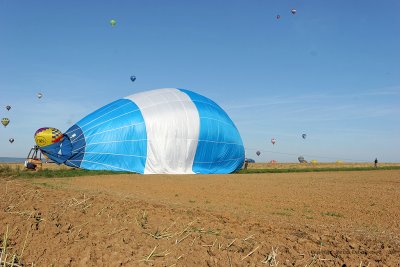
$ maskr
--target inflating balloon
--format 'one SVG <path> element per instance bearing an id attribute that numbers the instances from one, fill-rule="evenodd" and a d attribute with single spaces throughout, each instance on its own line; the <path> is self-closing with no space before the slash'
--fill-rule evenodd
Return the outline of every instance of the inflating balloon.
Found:
<path id="1" fill-rule="evenodd" d="M 274 138 L 273 139 L 272 137 L 271 142 L 273 145 L 276 143 L 276 139 Z"/>
<path id="2" fill-rule="evenodd" d="M 6 108 L 8 112 L 11 108 L 11 106 L 7 105 Z"/>
<path id="3" fill-rule="evenodd" d="M 36 131 L 34 135 L 35 141 L 39 148 L 44 147 L 46 147 L 55 143 L 62 141 L 63 137 L 63 135 L 61 131 L 55 128 L 47 127 L 43 128 L 41 128 Z"/>
<path id="4" fill-rule="evenodd" d="M 306 139 L 307 134 L 306 136 L 306 134 L 302 134 L 302 138 L 305 139 Z"/>
<path id="5" fill-rule="evenodd" d="M 130 78 L 130 79 L 133 83 L 136 79 L 136 76 L 133 76 L 133 74 Z"/>
<path id="6" fill-rule="evenodd" d="M 184 89 L 166 88 L 138 93 L 115 101 L 91 113 L 70 127 L 64 134 L 53 128 L 43 128 L 38 130 L 35 135 L 35 140 L 41 151 L 56 163 L 84 169 L 97 170 L 125 171 L 146 174 L 168 173 L 172 174 L 209 173 L 231 173 L 241 168 L 244 161 L 244 147 L 239 133 L 236 127 L 224 110 L 211 100 L 196 93 Z"/>
<path id="7" fill-rule="evenodd" d="M 9 123 L 11 121 L 7 118 L 2 118 L 1 122 L 5 128 Z"/>
<path id="8" fill-rule="evenodd" d="M 296 9 L 292 9 L 291 12 L 293 15 L 296 14 L 297 10 Z"/>
<path id="9" fill-rule="evenodd" d="M 262 153 L 259 151 L 256 152 L 257 156 L 258 156 Z"/>
<path id="10" fill-rule="evenodd" d="M 14 141 L 13 137 L 12 139 L 11 137 L 9 140 L 10 143 L 13 143 Z"/>
<path id="11" fill-rule="evenodd" d="M 110 20 L 110 24 L 113 28 L 116 24 L 116 20 L 112 19 Z"/>
<path id="12" fill-rule="evenodd" d="M 37 93 L 37 96 L 40 100 L 43 96 L 43 94 L 41 93 Z"/>

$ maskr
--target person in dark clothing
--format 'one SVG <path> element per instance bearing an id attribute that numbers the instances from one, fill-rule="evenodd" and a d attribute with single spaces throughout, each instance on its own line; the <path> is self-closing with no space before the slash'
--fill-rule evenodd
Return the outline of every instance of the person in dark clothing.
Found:
<path id="1" fill-rule="evenodd" d="M 378 161 L 377 158 L 375 158 L 374 163 L 374 167 L 377 168 Z"/>
<path id="2" fill-rule="evenodd" d="M 248 160 L 246 157 L 244 164 L 244 169 L 247 170 L 248 164 Z"/>
<path id="3" fill-rule="evenodd" d="M 30 170 L 36 170 L 37 165 L 28 161 L 25 161 L 25 167 Z"/>

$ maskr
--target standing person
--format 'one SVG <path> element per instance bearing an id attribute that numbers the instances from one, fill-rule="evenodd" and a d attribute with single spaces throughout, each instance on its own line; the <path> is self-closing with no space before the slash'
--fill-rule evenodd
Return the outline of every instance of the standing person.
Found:
<path id="1" fill-rule="evenodd" d="M 375 158 L 374 163 L 374 167 L 377 168 L 378 161 L 377 158 Z"/>
<path id="2" fill-rule="evenodd" d="M 247 170 L 248 164 L 248 160 L 249 159 L 245 158 L 244 167 L 245 170 Z"/>

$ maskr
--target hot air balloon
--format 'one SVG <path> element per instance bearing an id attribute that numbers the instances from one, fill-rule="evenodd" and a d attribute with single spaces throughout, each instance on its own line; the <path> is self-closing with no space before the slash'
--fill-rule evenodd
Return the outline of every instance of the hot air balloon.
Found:
<path id="1" fill-rule="evenodd" d="M 297 10 L 295 9 L 291 9 L 291 12 L 294 16 L 296 14 Z"/>
<path id="2" fill-rule="evenodd" d="M 279 20 L 280 19 L 280 15 L 277 15 L 276 18 L 277 19 Z"/>
<path id="3" fill-rule="evenodd" d="M 11 121 L 7 118 L 2 118 L 1 122 L 5 128 L 9 123 Z"/>
<path id="4" fill-rule="evenodd" d="M 11 106 L 7 105 L 6 108 L 8 112 L 11 108 Z"/>
<path id="5" fill-rule="evenodd" d="M 10 143 L 13 143 L 14 141 L 13 137 L 12 139 L 11 137 L 9 140 Z"/>
<path id="6" fill-rule="evenodd" d="M 110 20 L 110 24 L 113 28 L 116 24 L 116 20 L 112 19 Z"/>
<path id="7" fill-rule="evenodd" d="M 276 139 L 274 138 L 273 139 L 272 137 L 271 142 L 273 145 L 276 143 Z"/>
<path id="8" fill-rule="evenodd" d="M 260 156 L 261 153 L 262 152 L 258 151 L 256 152 L 257 156 Z"/>
<path id="9" fill-rule="evenodd" d="M 136 79 L 136 76 L 132 75 L 130 78 L 130 79 L 133 83 Z"/>
<path id="10" fill-rule="evenodd" d="M 91 113 L 73 125 L 63 134 L 59 130 L 52 128 L 41 128 L 35 134 L 35 140 L 42 153 L 57 163 L 84 169 L 123 171 L 145 174 L 153 174 L 166 173 L 172 174 L 215 173 L 231 173 L 241 168 L 244 161 L 244 147 L 239 133 L 235 125 L 223 109 L 210 99 L 188 90 L 172 88 L 166 88 L 137 93 L 115 101 Z"/>
<path id="11" fill-rule="evenodd" d="M 307 162 L 304 158 L 303 156 L 299 156 L 298 159 L 299 162 L 302 163 L 307 163 Z"/>
<path id="12" fill-rule="evenodd" d="M 43 94 L 39 92 L 38 94 L 37 92 L 37 96 L 40 100 L 43 96 Z"/>
<path id="13" fill-rule="evenodd" d="M 306 135 L 307 136 L 304 132 L 302 135 L 303 140 L 304 139 L 306 139 Z"/>

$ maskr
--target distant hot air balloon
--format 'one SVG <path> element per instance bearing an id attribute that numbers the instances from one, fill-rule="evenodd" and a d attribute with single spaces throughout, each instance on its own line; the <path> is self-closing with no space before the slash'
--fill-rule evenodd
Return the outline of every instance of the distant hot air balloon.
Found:
<path id="1" fill-rule="evenodd" d="M 113 28 L 116 24 L 116 20 L 112 19 L 110 20 L 110 24 Z"/>
<path id="2" fill-rule="evenodd" d="M 12 139 L 11 137 L 9 140 L 10 143 L 13 143 L 14 141 L 13 137 Z"/>
<path id="3" fill-rule="evenodd" d="M 296 14 L 297 10 L 296 9 L 292 9 L 291 12 L 293 15 Z"/>
<path id="4" fill-rule="evenodd" d="M 276 139 L 274 138 L 273 139 L 272 137 L 271 142 L 273 145 L 276 143 Z"/>
<path id="5" fill-rule="evenodd" d="M 280 15 L 277 15 L 276 18 L 277 19 L 279 20 L 280 19 Z"/>
<path id="6" fill-rule="evenodd" d="M 10 120 L 7 118 L 2 118 L 1 122 L 4 126 L 5 127 L 9 124 Z"/>
<path id="7" fill-rule="evenodd" d="M 43 96 L 43 94 L 39 92 L 38 94 L 37 92 L 37 96 L 40 100 Z"/>
<path id="8" fill-rule="evenodd" d="M 130 78 L 130 79 L 133 83 L 136 79 L 136 76 L 132 75 Z"/>
<path id="9" fill-rule="evenodd" d="M 257 156 L 258 156 L 262 153 L 259 151 L 256 152 Z"/>
<path id="10" fill-rule="evenodd" d="M 303 140 L 304 139 L 306 139 L 306 135 L 307 136 L 304 132 L 302 135 Z"/>
<path id="11" fill-rule="evenodd" d="M 11 108 L 11 106 L 7 105 L 6 108 L 8 112 Z"/>
<path id="12" fill-rule="evenodd" d="M 299 156 L 298 159 L 299 162 L 302 163 L 307 163 L 307 162 L 304 158 L 303 156 Z"/>

